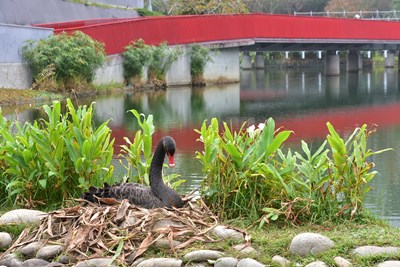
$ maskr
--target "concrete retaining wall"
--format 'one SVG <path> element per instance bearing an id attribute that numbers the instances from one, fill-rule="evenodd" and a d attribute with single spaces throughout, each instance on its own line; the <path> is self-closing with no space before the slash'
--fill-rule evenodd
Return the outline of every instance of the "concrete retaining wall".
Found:
<path id="1" fill-rule="evenodd" d="M 121 55 L 113 55 L 107 57 L 106 61 L 101 68 L 96 71 L 95 76 L 93 83 L 97 85 L 113 83 L 122 83 L 124 82 L 123 71 L 123 64 L 122 66 L 123 59 Z"/>
<path id="2" fill-rule="evenodd" d="M 205 71 L 203 75 L 204 79 L 208 82 L 214 83 L 215 82 L 238 82 L 240 79 L 240 73 L 239 50 L 238 46 L 233 48 L 224 48 L 219 50 L 215 50 L 211 54 L 212 61 L 207 64 Z"/>
<path id="3" fill-rule="evenodd" d="M 225 48 L 220 50 L 211 52 L 212 60 L 206 67 L 204 78 L 207 83 L 224 82 L 236 82 L 240 80 L 239 52 L 239 48 Z M 25 89 L 31 87 L 32 79 L 28 65 L 21 63 L 0 63 L 0 88 L 10 88 Z M 124 83 L 123 72 L 123 59 L 121 55 L 112 55 L 107 57 L 106 61 L 102 67 L 96 71 L 93 83 L 99 85 L 113 83 Z M 191 84 L 190 65 L 190 59 L 186 52 L 187 48 L 182 48 L 183 52 L 176 62 L 173 63 L 167 74 L 166 78 L 168 86 L 178 86 Z M 142 72 L 147 76 L 147 68 Z M 147 80 L 143 79 L 144 83 Z"/>
<path id="4" fill-rule="evenodd" d="M 6 88 L 25 89 L 30 88 L 32 81 L 31 73 L 28 66 L 23 61 L 21 53 L 21 49 L 27 40 L 39 40 L 47 37 L 53 33 L 52 29 L 21 26 L 0 24 L 0 88 Z"/>
<path id="5" fill-rule="evenodd" d="M 14 25 L 0 24 L 0 63 L 21 63 L 23 62 L 21 53 L 21 49 L 27 40 L 37 40 L 44 39 L 53 34 L 53 30 L 51 29 L 23 26 Z"/>
<path id="6" fill-rule="evenodd" d="M 10 24 L 27 25 L 54 22 L 58 22 L 104 18 L 116 18 L 137 17 L 138 13 L 134 11 L 111 8 L 107 9 L 68 2 L 61 0 L 0 0 L 0 23 Z M 140 5 L 137 7 L 143 7 L 143 0 L 129 0 L 132 5 L 136 4 Z M 128 2 L 128 0 L 103 0 L 103 2 Z"/>

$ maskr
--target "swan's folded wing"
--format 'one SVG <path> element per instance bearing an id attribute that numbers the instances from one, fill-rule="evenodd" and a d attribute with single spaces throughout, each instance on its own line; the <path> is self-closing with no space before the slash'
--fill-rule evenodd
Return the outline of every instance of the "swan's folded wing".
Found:
<path id="1" fill-rule="evenodd" d="M 109 188 L 109 196 L 120 200 L 124 199 L 128 199 L 130 203 L 146 208 L 150 208 L 163 207 L 164 205 L 161 200 L 154 195 L 149 187 L 140 184 L 134 183 L 123 183 L 119 184 L 115 184 Z"/>

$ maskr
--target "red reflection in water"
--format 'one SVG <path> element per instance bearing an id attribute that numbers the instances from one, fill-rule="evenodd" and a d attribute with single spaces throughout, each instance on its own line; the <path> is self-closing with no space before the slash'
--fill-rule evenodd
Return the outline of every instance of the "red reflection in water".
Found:
<path id="1" fill-rule="evenodd" d="M 330 122 L 338 132 L 342 135 L 353 132 L 354 128 L 366 124 L 369 126 L 376 125 L 381 128 L 400 124 L 400 104 L 383 105 L 366 107 L 356 107 L 341 109 L 336 109 L 324 110 L 322 114 L 316 112 L 301 116 L 295 116 L 291 118 L 274 118 L 277 126 L 294 132 L 289 141 L 295 142 L 300 140 L 321 139 L 325 138 L 328 133 L 326 123 Z M 158 140 L 165 135 L 170 135 L 176 140 L 178 149 L 183 152 L 192 152 L 198 150 L 202 150 L 202 142 L 195 141 L 200 137 L 194 130 L 200 128 L 200 125 L 186 125 L 182 128 L 169 129 L 168 131 L 157 131 L 154 135 L 154 140 Z M 125 144 L 124 137 L 133 138 L 134 134 L 121 127 L 112 127 L 112 137 L 115 137 L 116 152 L 119 152 L 119 145 Z M 241 125 L 234 125 L 237 130 Z M 158 143 L 154 141 L 154 146 Z"/>

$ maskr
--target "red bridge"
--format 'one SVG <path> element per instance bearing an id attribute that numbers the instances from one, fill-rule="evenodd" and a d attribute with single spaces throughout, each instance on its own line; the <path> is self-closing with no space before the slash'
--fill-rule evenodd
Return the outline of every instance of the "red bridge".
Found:
<path id="1" fill-rule="evenodd" d="M 56 33 L 64 31 L 69 32 L 79 30 L 91 36 L 95 39 L 105 43 L 107 55 L 121 53 L 130 42 L 141 38 L 148 44 L 157 45 L 161 42 L 165 41 L 170 45 L 198 43 L 216 44 L 216 46 L 239 46 L 242 51 L 267 51 L 278 50 L 282 51 L 307 50 L 396 50 L 400 48 L 400 23 L 386 21 L 336 18 L 257 14 L 245 14 L 241 15 L 216 15 L 152 17 L 129 19 L 113 19 L 91 20 L 35 25 L 54 28 Z"/>

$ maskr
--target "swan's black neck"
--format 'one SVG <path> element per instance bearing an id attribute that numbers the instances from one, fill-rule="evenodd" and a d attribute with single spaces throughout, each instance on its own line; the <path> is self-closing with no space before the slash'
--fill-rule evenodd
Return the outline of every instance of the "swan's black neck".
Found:
<path id="1" fill-rule="evenodd" d="M 164 183 L 162 179 L 162 170 L 166 153 L 163 143 L 163 138 L 158 144 L 155 150 L 152 161 L 150 167 L 150 171 L 149 176 L 150 186 L 153 188 L 158 187 L 164 185 Z"/>

